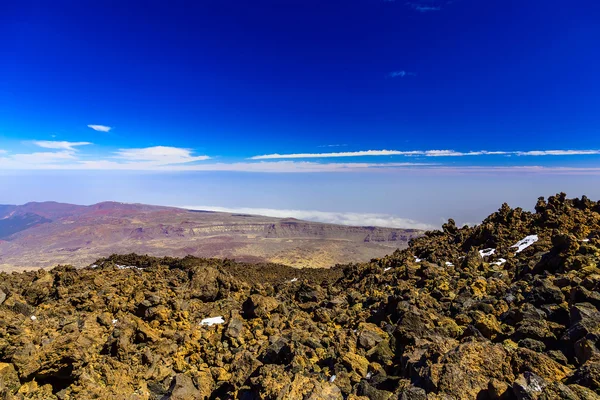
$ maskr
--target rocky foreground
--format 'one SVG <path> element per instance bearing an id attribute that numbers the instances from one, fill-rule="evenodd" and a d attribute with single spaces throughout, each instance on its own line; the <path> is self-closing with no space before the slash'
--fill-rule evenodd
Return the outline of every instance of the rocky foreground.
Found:
<path id="1" fill-rule="evenodd" d="M 409 248 L 369 263 L 322 269 L 298 270 L 272 264 L 260 266 L 194 258 L 164 259 L 136 256 L 113 256 L 83 270 L 62 266 L 54 270 L 0 275 L 0 398 L 9 399 L 383 399 L 600 399 L 600 203 L 586 198 L 567 200 L 563 194 L 538 201 L 535 214 L 504 206 L 478 226 L 457 228 L 451 220 L 440 230 L 412 241 Z"/>

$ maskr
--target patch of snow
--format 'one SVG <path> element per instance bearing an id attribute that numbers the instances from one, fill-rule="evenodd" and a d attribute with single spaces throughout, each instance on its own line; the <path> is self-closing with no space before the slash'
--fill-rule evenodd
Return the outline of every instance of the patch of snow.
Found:
<path id="1" fill-rule="evenodd" d="M 497 259 L 499 260 L 490 264 L 497 265 L 498 265 L 498 266 L 503 264 L 508 260 L 501 258 L 499 259 Z"/>
<path id="2" fill-rule="evenodd" d="M 120 265 L 117 264 L 116 267 L 119 269 L 136 269 L 141 270 L 142 268 L 134 266 Z"/>
<path id="3" fill-rule="evenodd" d="M 333 383 L 335 380 L 336 379 L 336 375 L 332 375 L 329 380 L 330 383 Z"/>
<path id="4" fill-rule="evenodd" d="M 372 373 L 370 372 L 368 372 L 366 376 L 366 379 L 370 379 L 372 377 Z"/>
<path id="5" fill-rule="evenodd" d="M 29 318 L 33 321 L 37 320 L 37 317 L 33 315 Z"/>
<path id="6" fill-rule="evenodd" d="M 541 383 L 536 380 L 532 380 L 529 384 L 529 386 L 532 390 L 534 392 L 543 392 L 541 391 L 545 388 L 541 385 Z"/>
<path id="7" fill-rule="evenodd" d="M 98 267 L 98 265 L 94 264 L 89 267 L 93 269 L 94 269 Z"/>
<path id="8" fill-rule="evenodd" d="M 114 325 L 119 321 L 117 319 L 113 319 L 112 322 L 113 326 Z"/>
<path id="9" fill-rule="evenodd" d="M 384 267 L 384 272 L 385 272 L 391 269 L 391 267 L 386 267 L 385 269 Z"/>
<path id="10" fill-rule="evenodd" d="M 505 296 L 504 299 L 506 301 L 509 303 L 511 303 L 515 300 L 515 296 L 511 294 L 509 294 Z"/>
<path id="11" fill-rule="evenodd" d="M 201 326 L 211 326 L 217 324 L 222 324 L 225 322 L 222 316 L 217 316 L 219 317 L 215 317 L 207 318 L 203 319 L 200 323 Z"/>
<path id="12" fill-rule="evenodd" d="M 450 267 L 454 266 L 454 264 L 450 262 L 446 261 L 445 264 L 445 265 Z"/>
<path id="13" fill-rule="evenodd" d="M 591 240 L 587 238 L 580 241 L 584 242 L 588 242 Z"/>
<path id="14" fill-rule="evenodd" d="M 298 281 L 298 278 L 294 278 L 289 281 L 291 283 Z"/>
<path id="15" fill-rule="evenodd" d="M 485 257 L 490 256 L 494 254 L 496 250 L 492 248 L 486 248 L 488 249 L 479 250 L 479 255 L 480 253 L 481 257 Z"/>
<path id="16" fill-rule="evenodd" d="M 415 257 L 415 262 L 418 263 L 422 261 L 421 259 L 416 256 Z"/>
<path id="17" fill-rule="evenodd" d="M 515 244 L 515 245 L 511 246 L 511 248 L 515 248 L 516 246 L 517 250 L 516 253 L 519 253 L 533 244 L 538 241 L 538 235 L 529 235 Z"/>

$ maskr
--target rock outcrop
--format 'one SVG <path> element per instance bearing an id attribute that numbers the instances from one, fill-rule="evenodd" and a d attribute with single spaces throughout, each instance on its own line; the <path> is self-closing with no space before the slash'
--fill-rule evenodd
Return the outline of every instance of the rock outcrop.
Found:
<path id="1" fill-rule="evenodd" d="M 80 399 L 103 398 L 128 399 L 395 399 L 600 399 L 600 203 L 585 198 L 568 200 L 563 194 L 537 201 L 535 214 L 504 205 L 477 227 L 459 227 L 451 220 L 440 230 L 411 241 L 409 248 L 367 263 L 324 269 L 297 270 L 277 265 L 254 265 L 188 257 L 181 259 L 128 255 L 99 260 L 93 268 L 56 267 L 52 270 L 0 275 L 0 399 Z"/>

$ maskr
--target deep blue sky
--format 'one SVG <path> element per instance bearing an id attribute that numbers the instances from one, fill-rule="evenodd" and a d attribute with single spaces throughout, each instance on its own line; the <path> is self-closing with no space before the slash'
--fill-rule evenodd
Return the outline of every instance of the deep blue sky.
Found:
<path id="1" fill-rule="evenodd" d="M 600 149 L 600 52 L 600 3 L 592 1 L 569 2 L 549 0 L 421 2 L 363 0 L 343 1 L 258 1 L 96 1 L 25 1 L 3 2 L 0 18 L 0 139 L 47 139 L 52 133 L 62 140 L 81 141 L 120 148 L 160 145 L 191 148 L 213 156 L 246 156 L 279 152 L 319 152 L 318 145 L 347 144 L 344 150 L 392 149 L 515 150 L 574 149 Z M 89 124 L 101 124 L 114 127 L 111 135 L 99 135 L 85 126 Z M 419 5 L 441 8 L 433 11 L 418 11 Z M 407 76 L 390 78 L 390 72 L 405 71 Z"/>
<path id="2" fill-rule="evenodd" d="M 570 2 L 554 0 L 476 0 L 216 1 L 19 1 L 0 3 L 0 170 L 38 170 L 42 169 L 212 171 L 326 172 L 394 169 L 398 180 L 406 169 L 424 168 L 434 175 L 437 168 L 453 168 L 442 173 L 471 174 L 471 167 L 490 169 L 485 173 L 520 174 L 520 167 L 542 166 L 544 175 L 565 167 L 571 175 L 600 177 L 600 3 L 589 0 Z M 359 155 L 348 157 L 318 157 L 320 153 L 384 150 L 420 152 L 412 155 Z M 309 153 L 312 157 L 249 159 L 272 154 Z M 330 178 L 330 182 L 351 182 L 359 188 L 370 178 Z M 432 157 L 429 150 L 454 150 L 453 156 Z M 467 153 L 481 150 L 504 152 L 496 155 Z M 567 179 L 561 169 L 556 188 Z M 435 165 L 405 167 L 403 163 Z M 367 199 L 355 208 L 364 211 Z M 263 180 L 250 173 L 245 179 Z M 91 129 L 87 125 L 101 125 L 107 128 Z M 242 195 L 237 205 L 249 203 Z M 33 193 L 31 197 L 39 200 L 43 193 Z M 286 201 L 277 201 L 276 207 L 285 207 Z M 107 186 L 105 199 L 113 194 Z"/>

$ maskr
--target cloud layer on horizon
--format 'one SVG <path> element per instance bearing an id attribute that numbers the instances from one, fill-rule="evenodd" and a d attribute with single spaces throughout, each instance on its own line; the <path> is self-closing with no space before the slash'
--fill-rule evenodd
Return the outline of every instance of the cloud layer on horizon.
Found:
<path id="1" fill-rule="evenodd" d="M 68 170 L 119 170 L 142 171 L 225 171 L 282 173 L 303 172 L 344 172 L 394 170 L 434 170 L 442 172 L 461 172 L 470 173 L 515 171 L 538 173 L 572 173 L 599 174 L 600 168 L 560 166 L 526 166 L 510 165 L 484 166 L 480 165 L 458 166 L 448 163 L 409 162 L 416 157 L 432 157 L 442 160 L 446 157 L 513 156 L 543 157 L 548 156 L 587 156 L 600 155 L 600 150 L 541 150 L 519 151 L 490 151 L 484 150 L 463 152 L 452 150 L 375 150 L 317 153 L 267 154 L 225 162 L 206 162 L 214 158 L 207 155 L 195 155 L 192 149 L 167 146 L 157 146 L 133 148 L 122 148 L 104 155 L 85 154 L 81 149 L 94 145 L 90 142 L 80 142 L 33 140 L 26 143 L 49 151 L 20 152 L 12 153 L 4 149 L 0 150 L 0 169 L 11 170 L 32 170 L 45 169 Z M 371 157 L 373 156 L 397 156 L 408 157 L 402 162 L 394 161 L 378 162 L 327 162 L 323 160 L 309 161 L 315 159 L 359 157 Z"/>
<path id="2" fill-rule="evenodd" d="M 562 156 L 585 155 L 600 155 L 600 150 L 544 150 L 522 151 L 489 151 L 485 150 L 462 152 L 451 150 L 413 150 L 409 151 L 387 150 L 370 150 L 347 152 L 313 153 L 269 154 L 253 156 L 248 159 L 254 160 L 277 159 L 327 158 L 348 157 L 383 156 L 413 156 L 436 157 L 455 157 L 472 156 L 503 155 L 508 156 L 512 155 L 521 156 Z"/>
<path id="3" fill-rule="evenodd" d="M 373 226 L 393 228 L 431 230 L 440 228 L 435 226 L 408 219 L 387 214 L 369 213 L 337 212 L 329 212 L 310 210 L 276 209 L 260 208 L 232 208 L 212 206 L 176 206 L 187 209 L 257 215 L 280 218 L 293 218 L 310 221 L 352 226 Z"/>

